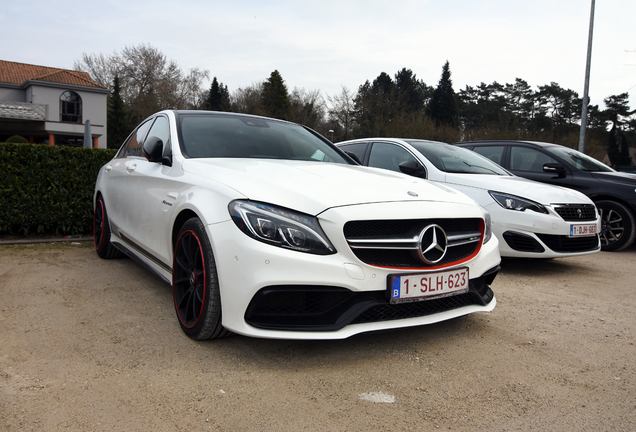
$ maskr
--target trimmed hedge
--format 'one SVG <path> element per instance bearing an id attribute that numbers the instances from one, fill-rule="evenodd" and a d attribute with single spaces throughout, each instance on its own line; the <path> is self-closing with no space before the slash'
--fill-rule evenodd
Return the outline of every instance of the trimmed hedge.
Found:
<path id="1" fill-rule="evenodd" d="M 99 168 L 114 157 L 116 150 L 65 147 L 31 144 L 0 143 L 0 233 L 29 235 L 34 233 L 43 234 L 87 234 L 92 232 L 93 209 L 92 202 L 95 184 Z"/>

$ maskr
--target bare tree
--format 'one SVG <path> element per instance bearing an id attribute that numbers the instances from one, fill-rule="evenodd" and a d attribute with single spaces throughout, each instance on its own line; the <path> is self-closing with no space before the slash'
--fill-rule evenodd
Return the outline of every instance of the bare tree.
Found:
<path id="1" fill-rule="evenodd" d="M 232 111 L 240 113 L 263 115 L 264 111 L 261 105 L 262 83 L 255 83 L 250 86 L 243 88 L 239 88 L 231 95 L 231 101 Z"/>
<path id="2" fill-rule="evenodd" d="M 164 54 L 150 45 L 141 44 L 137 46 L 125 47 L 120 54 L 114 53 L 108 56 L 101 54 L 82 54 L 82 60 L 74 64 L 75 69 L 88 72 L 96 82 L 110 88 L 116 75 L 119 79 L 121 90 L 121 98 L 128 107 L 134 121 L 138 121 L 155 112 L 164 109 L 187 109 L 197 107 L 200 103 L 203 81 L 209 78 L 209 71 L 193 68 L 186 75 L 174 60 L 168 60 Z"/>
<path id="3" fill-rule="evenodd" d="M 291 108 L 289 120 L 301 124 L 305 125 L 313 129 L 316 129 L 323 124 L 325 115 L 325 106 L 324 101 L 319 90 L 308 91 L 303 88 L 296 88 L 290 93 L 289 98 L 291 104 Z"/>
<path id="4" fill-rule="evenodd" d="M 342 140 L 348 140 L 352 131 L 352 124 L 353 120 L 352 115 L 354 108 L 354 95 L 347 87 L 343 86 L 340 94 L 332 97 L 327 94 L 328 106 L 328 112 L 330 121 L 337 123 L 341 128 Z"/>

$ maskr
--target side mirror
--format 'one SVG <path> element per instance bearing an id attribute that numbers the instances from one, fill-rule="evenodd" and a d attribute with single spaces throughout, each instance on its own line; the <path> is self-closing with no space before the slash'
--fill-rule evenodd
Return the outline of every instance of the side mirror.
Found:
<path id="1" fill-rule="evenodd" d="M 147 138 L 143 145 L 142 150 L 142 154 L 147 160 L 151 162 L 160 163 L 164 165 L 171 166 L 172 164 L 171 158 L 168 156 L 164 156 L 163 153 L 164 146 L 163 141 L 159 138 L 155 136 L 152 136 Z"/>
<path id="2" fill-rule="evenodd" d="M 350 151 L 345 151 L 346 154 L 357 163 L 361 165 L 362 165 L 362 163 L 358 157 L 357 155 Z"/>
<path id="3" fill-rule="evenodd" d="M 427 173 L 424 167 L 415 161 L 411 160 L 410 161 L 406 161 L 399 164 L 399 168 L 402 173 L 413 176 L 425 179 L 427 178 Z"/>
<path id="4" fill-rule="evenodd" d="M 566 169 L 564 165 L 557 163 L 545 163 L 543 166 L 543 171 L 546 173 L 552 174 L 556 175 L 557 178 L 564 178 L 566 175 Z"/>

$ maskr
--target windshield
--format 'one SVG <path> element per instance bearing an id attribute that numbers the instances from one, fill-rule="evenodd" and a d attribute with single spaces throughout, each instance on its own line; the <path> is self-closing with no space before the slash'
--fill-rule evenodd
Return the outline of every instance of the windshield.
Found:
<path id="1" fill-rule="evenodd" d="M 302 160 L 322 162 L 349 163 L 339 152 L 311 132 L 299 125 L 263 118 L 246 116 L 186 114 L 179 117 L 181 152 L 189 158 L 258 158 Z"/>
<path id="2" fill-rule="evenodd" d="M 575 150 L 566 147 L 556 146 L 554 147 L 547 147 L 546 150 L 551 153 L 565 160 L 576 168 L 584 171 L 597 172 L 615 172 L 615 170 L 593 158 Z"/>
<path id="3" fill-rule="evenodd" d="M 480 174 L 503 175 L 510 175 L 506 170 L 488 159 L 470 150 L 443 143 L 415 140 L 405 140 L 414 147 L 437 168 L 442 171 L 450 173 Z"/>

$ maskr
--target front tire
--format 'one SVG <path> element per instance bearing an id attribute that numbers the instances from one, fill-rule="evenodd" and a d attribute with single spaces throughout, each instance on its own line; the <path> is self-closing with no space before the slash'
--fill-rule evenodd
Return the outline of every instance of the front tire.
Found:
<path id="1" fill-rule="evenodd" d="M 104 259 L 110 259 L 122 257 L 124 254 L 111 243 L 110 238 L 111 233 L 105 204 L 102 196 L 97 197 L 94 215 L 93 233 L 94 239 L 94 245 L 98 256 Z"/>
<path id="2" fill-rule="evenodd" d="M 633 243 L 636 236 L 636 222 L 633 213 L 624 205 L 616 201 L 603 200 L 595 203 L 601 216 L 602 226 L 600 236 L 602 251 L 618 251 L 627 247 Z"/>
<path id="3" fill-rule="evenodd" d="M 173 267 L 173 289 L 175 308 L 181 327 L 185 334 L 194 340 L 200 340 L 224 337 L 229 333 L 222 325 L 221 314 L 221 302 L 219 286 L 215 262 L 211 245 L 202 222 L 197 218 L 191 218 L 181 228 L 175 248 Z"/>

